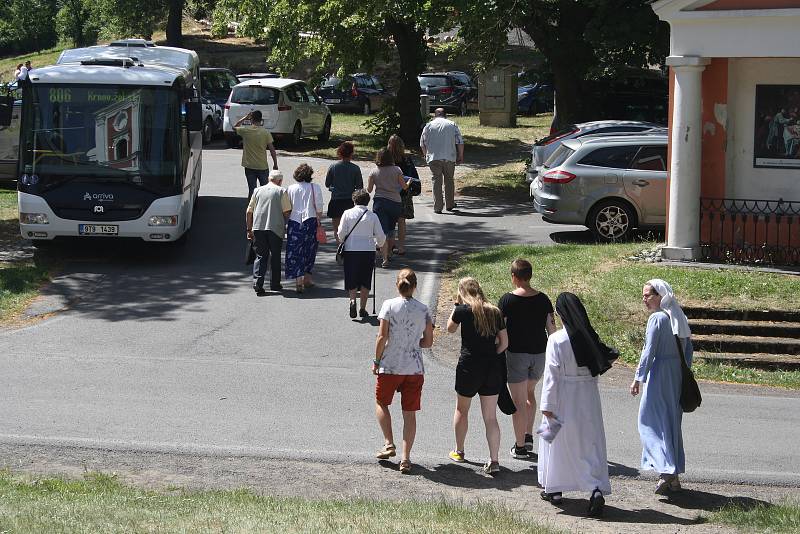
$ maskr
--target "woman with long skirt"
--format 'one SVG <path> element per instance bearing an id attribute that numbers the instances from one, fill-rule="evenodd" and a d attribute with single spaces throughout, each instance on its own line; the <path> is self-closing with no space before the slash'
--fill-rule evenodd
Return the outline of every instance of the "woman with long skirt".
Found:
<path id="1" fill-rule="evenodd" d="M 302 293 L 305 288 L 313 287 L 312 271 L 314 266 L 318 247 L 317 234 L 317 225 L 320 224 L 323 207 L 323 199 L 321 187 L 317 184 L 312 183 L 313 168 L 304 163 L 297 167 L 294 173 L 294 179 L 298 182 L 288 187 L 287 192 L 292 204 L 292 210 L 287 225 L 286 266 L 286 279 L 295 279 L 297 293 Z"/>
<path id="2" fill-rule="evenodd" d="M 680 405 L 680 395 L 682 383 L 682 373 L 680 359 L 681 348 L 687 363 L 691 367 L 693 352 L 688 321 L 676 299 L 670 284 L 660 279 L 652 279 L 643 286 L 642 299 L 645 306 L 651 313 L 647 325 L 645 342 L 634 380 L 629 389 L 633 397 L 642 392 L 638 418 L 638 427 L 643 450 L 641 464 L 642 470 L 651 470 L 659 473 L 659 479 L 654 493 L 661 495 L 680 490 L 679 474 L 685 472 L 685 458 L 681 428 L 683 411 Z"/>
<path id="3" fill-rule="evenodd" d="M 610 368 L 618 353 L 601 342 L 590 322 L 584 306 L 575 294 L 565 292 L 559 295 L 556 302 L 556 312 L 565 327 L 549 336 L 546 351 L 546 359 L 541 398 L 541 410 L 544 418 L 543 425 L 556 433 L 547 437 L 543 434 L 539 441 L 538 481 L 544 489 L 540 497 L 556 505 L 561 502 L 563 492 L 576 491 L 590 492 L 588 515 L 595 517 L 602 515 L 606 495 L 611 494 L 602 410 L 597 376 Z"/>

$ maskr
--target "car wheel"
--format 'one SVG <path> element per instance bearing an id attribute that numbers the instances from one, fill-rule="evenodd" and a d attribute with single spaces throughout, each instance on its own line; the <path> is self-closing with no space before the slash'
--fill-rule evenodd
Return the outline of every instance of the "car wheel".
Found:
<path id="1" fill-rule="evenodd" d="M 318 137 L 318 140 L 324 142 L 330 140 L 331 124 L 331 119 L 329 116 L 325 121 L 325 123 L 322 131 Z"/>
<path id="2" fill-rule="evenodd" d="M 462 116 L 466 116 L 467 114 L 467 104 L 466 100 L 462 100 L 459 106 L 459 115 Z"/>
<path id="3" fill-rule="evenodd" d="M 631 206 L 626 202 L 621 200 L 614 199 L 602 201 L 593 208 L 587 221 L 587 225 L 598 240 L 604 242 L 611 242 L 623 240 L 629 237 L 636 224 L 635 213 Z"/>
<path id="4" fill-rule="evenodd" d="M 302 135 L 302 127 L 300 121 L 296 121 L 293 131 L 289 139 L 289 144 L 294 147 L 297 147 L 300 143 Z"/>
<path id="5" fill-rule="evenodd" d="M 369 100 L 367 98 L 362 105 L 362 114 L 365 115 L 370 115 L 371 113 L 371 105 Z"/>
<path id="6" fill-rule="evenodd" d="M 213 123 L 211 119 L 207 119 L 203 125 L 202 134 L 202 138 L 203 144 L 207 144 L 211 142 L 213 136 L 214 128 Z"/>

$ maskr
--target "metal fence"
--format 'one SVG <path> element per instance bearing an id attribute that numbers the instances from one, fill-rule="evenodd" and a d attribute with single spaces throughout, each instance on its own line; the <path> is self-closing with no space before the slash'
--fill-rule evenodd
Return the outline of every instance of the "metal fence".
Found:
<path id="1" fill-rule="evenodd" d="M 700 243 L 702 259 L 730 263 L 800 266 L 800 201 L 738 199 L 701 198 L 700 219 Z"/>

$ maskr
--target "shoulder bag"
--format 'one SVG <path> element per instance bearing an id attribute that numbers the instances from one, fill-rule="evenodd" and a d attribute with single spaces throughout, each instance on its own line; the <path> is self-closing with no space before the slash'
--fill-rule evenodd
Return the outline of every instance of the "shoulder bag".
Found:
<path id="1" fill-rule="evenodd" d="M 364 210 L 364 211 L 355 224 L 350 230 L 345 237 L 340 243 L 337 249 L 336 256 L 336 263 L 340 265 L 344 264 L 345 243 L 348 238 L 355 228 L 361 221 L 367 212 L 369 210 Z"/>
<path id="2" fill-rule="evenodd" d="M 677 344 L 681 362 L 682 377 L 682 381 L 680 397 L 680 404 L 683 412 L 692 412 L 701 405 L 702 399 L 698 384 L 694 377 L 693 373 L 686 362 L 682 344 L 679 337 L 674 335 Z"/>

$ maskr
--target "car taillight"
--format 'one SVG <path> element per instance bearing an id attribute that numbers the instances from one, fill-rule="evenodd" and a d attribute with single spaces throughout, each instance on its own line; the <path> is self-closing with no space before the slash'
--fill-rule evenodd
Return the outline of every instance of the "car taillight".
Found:
<path id="1" fill-rule="evenodd" d="M 565 132 L 561 135 L 553 137 L 545 141 L 541 146 L 545 146 L 561 140 L 565 137 L 566 137 L 575 133 L 579 131 L 579 129 L 574 129 Z"/>
<path id="2" fill-rule="evenodd" d="M 553 183 L 564 184 L 570 182 L 576 178 L 576 175 L 565 171 L 559 170 L 554 170 L 546 173 L 542 176 L 542 182 L 547 183 Z"/>
<path id="3" fill-rule="evenodd" d="M 229 110 L 231 106 L 229 105 L 231 104 L 225 104 L 224 107 L 225 110 Z"/>
<path id="4" fill-rule="evenodd" d="M 449 94 L 453 93 L 453 88 L 449 87 L 444 87 L 440 90 L 440 94 Z"/>
<path id="5" fill-rule="evenodd" d="M 292 108 L 292 106 L 288 105 L 280 105 L 277 107 L 278 111 L 290 111 Z"/>

